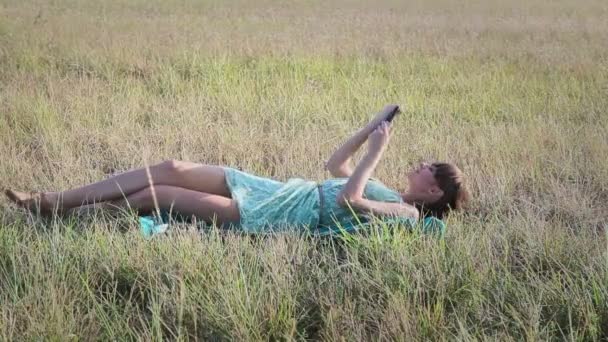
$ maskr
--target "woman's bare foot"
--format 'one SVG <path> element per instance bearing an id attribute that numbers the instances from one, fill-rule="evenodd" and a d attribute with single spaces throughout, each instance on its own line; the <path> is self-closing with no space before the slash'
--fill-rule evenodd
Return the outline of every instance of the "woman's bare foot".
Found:
<path id="1" fill-rule="evenodd" d="M 53 213 L 53 209 L 55 209 L 54 201 L 48 196 L 43 192 L 31 192 L 31 193 L 16 191 L 8 189 L 9 190 L 5 190 L 5 195 L 12 201 L 19 206 L 20 206 L 34 212 L 38 211 L 42 214 L 48 215 Z"/>

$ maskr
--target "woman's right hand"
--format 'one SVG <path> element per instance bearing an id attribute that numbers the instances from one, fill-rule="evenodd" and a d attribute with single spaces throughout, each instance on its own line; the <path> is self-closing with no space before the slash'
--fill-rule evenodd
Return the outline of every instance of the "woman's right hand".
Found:
<path id="1" fill-rule="evenodd" d="M 385 149 L 388 144 L 390 137 L 390 123 L 386 122 L 381 122 L 379 126 L 368 136 L 368 147 L 371 152 L 381 152 Z"/>
<path id="2" fill-rule="evenodd" d="M 389 104 L 391 105 L 386 105 L 382 110 L 375 115 L 373 119 L 369 122 L 368 127 L 371 131 L 377 128 L 382 122 L 386 120 L 390 113 L 396 109 L 399 106 L 394 104 Z"/>

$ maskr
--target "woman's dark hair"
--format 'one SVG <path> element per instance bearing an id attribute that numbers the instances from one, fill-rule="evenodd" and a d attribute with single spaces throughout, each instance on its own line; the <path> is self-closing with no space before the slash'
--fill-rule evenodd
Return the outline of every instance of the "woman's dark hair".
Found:
<path id="1" fill-rule="evenodd" d="M 463 183 L 464 179 L 462 171 L 453 164 L 441 162 L 431 164 L 435 168 L 434 177 L 437 182 L 439 187 L 444 193 L 440 199 L 432 203 L 417 203 L 416 206 L 420 212 L 422 217 L 433 216 L 442 219 L 452 210 L 462 210 L 470 199 L 470 195 Z"/>

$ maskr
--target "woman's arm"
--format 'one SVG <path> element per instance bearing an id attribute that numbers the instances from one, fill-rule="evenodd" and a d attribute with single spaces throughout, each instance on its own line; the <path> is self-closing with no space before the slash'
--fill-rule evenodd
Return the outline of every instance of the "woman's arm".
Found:
<path id="1" fill-rule="evenodd" d="M 342 205 L 346 202 L 353 202 L 362 199 L 366 183 L 373 173 L 382 155 L 383 150 L 374 150 L 370 149 L 364 157 L 360 161 L 354 171 L 350 176 L 344 187 L 338 195 L 338 203 Z"/>
<path id="2" fill-rule="evenodd" d="M 395 216 L 413 218 L 417 220 L 419 219 L 419 212 L 417 208 L 407 203 L 394 203 L 369 200 L 364 198 L 359 198 L 348 202 L 351 208 L 358 212 L 366 214 L 372 214 L 376 216 L 386 216 L 393 217 Z M 343 205 L 348 207 L 348 203 Z"/>
<path id="3" fill-rule="evenodd" d="M 399 216 L 412 217 L 417 219 L 419 214 L 417 209 L 411 205 L 399 203 L 389 203 L 370 200 L 363 198 L 363 193 L 367 182 L 373 173 L 388 143 L 390 134 L 389 129 L 390 124 L 386 123 L 382 123 L 370 136 L 369 149 L 367 153 L 357 166 L 347 182 L 344 188 L 338 195 L 337 200 L 339 205 L 344 206 L 349 206 L 358 211 L 383 216 Z"/>
<path id="4" fill-rule="evenodd" d="M 370 132 L 368 126 L 365 127 L 359 130 L 353 135 L 341 146 L 337 149 L 325 163 L 325 168 L 335 177 L 349 177 L 353 172 L 351 164 L 352 155 L 356 152 L 365 141 Z"/>
<path id="5" fill-rule="evenodd" d="M 335 177 L 350 177 L 353 172 L 351 165 L 351 160 L 352 156 L 368 138 L 368 137 L 386 117 L 390 113 L 391 113 L 397 105 L 388 105 L 383 108 L 367 125 L 359 130 L 353 135 L 341 146 L 337 149 L 325 163 L 325 168 Z"/>

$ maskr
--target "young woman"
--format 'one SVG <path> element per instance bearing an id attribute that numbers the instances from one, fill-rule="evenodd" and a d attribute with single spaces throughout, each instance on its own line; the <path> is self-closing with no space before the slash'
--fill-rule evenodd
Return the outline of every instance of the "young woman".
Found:
<path id="1" fill-rule="evenodd" d="M 67 212 L 92 203 L 115 207 L 129 207 L 142 212 L 157 209 L 176 212 L 186 216 L 193 216 L 223 226 L 232 226 L 250 233 L 297 228 L 320 234 L 355 230 L 357 225 L 366 221 L 371 215 L 388 220 L 414 222 L 420 218 L 431 215 L 440 219 L 451 209 L 460 209 L 468 198 L 463 182 L 462 172 L 452 163 L 422 163 L 407 174 L 409 189 L 401 194 L 388 188 L 376 179 L 371 177 L 389 141 L 391 125 L 385 119 L 396 108 L 389 104 L 364 127 L 358 131 L 335 152 L 326 163 L 326 167 L 335 178 L 319 183 L 294 177 L 285 182 L 259 177 L 232 168 L 171 160 L 145 168 L 131 170 L 102 181 L 71 190 L 56 192 L 26 193 L 10 190 L 5 194 L 18 205 L 47 214 Z M 352 155 L 367 140 L 368 152 L 353 170 L 350 164 Z"/>

